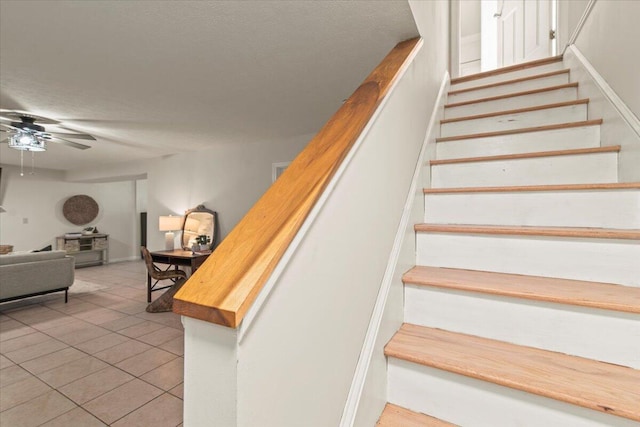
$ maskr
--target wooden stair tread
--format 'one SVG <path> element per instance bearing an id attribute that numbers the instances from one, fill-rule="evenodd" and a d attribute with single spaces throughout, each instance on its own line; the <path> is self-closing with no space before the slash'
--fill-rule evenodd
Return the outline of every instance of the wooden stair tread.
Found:
<path id="1" fill-rule="evenodd" d="M 436 267 L 422 266 L 416 266 L 403 275 L 403 282 L 417 285 L 458 290 L 563 304 L 640 314 L 640 288 L 603 283 L 544 277 Z"/>
<path id="2" fill-rule="evenodd" d="M 539 192 L 552 191 L 611 190 L 619 190 L 640 189 L 640 182 L 633 182 L 629 183 L 605 183 L 583 184 L 568 184 L 546 185 L 510 186 L 476 187 L 431 188 L 422 189 L 424 194 L 470 193 L 482 193 L 505 192 Z"/>
<path id="3" fill-rule="evenodd" d="M 378 427 L 451 427 L 455 425 L 424 414 L 418 413 L 390 403 L 387 403 L 379 420 L 376 425 Z"/>
<path id="4" fill-rule="evenodd" d="M 512 226 L 484 225 L 433 224 L 426 224 L 416 224 L 414 227 L 416 232 L 428 232 L 451 233 L 478 234 L 509 235 L 542 236 L 578 238 L 598 238 L 613 239 L 640 240 L 640 229 L 610 229 L 598 228 L 564 227 Z"/>
<path id="5" fill-rule="evenodd" d="M 618 416 L 640 421 L 640 371 L 625 367 L 518 345 L 462 334 L 404 323 L 385 348 L 385 355 L 497 384 Z"/>
<path id="6" fill-rule="evenodd" d="M 451 85 L 479 79 L 525 69 L 562 61 L 562 55 L 554 56 L 513 65 L 492 70 L 455 78 L 451 79 Z"/>
<path id="7" fill-rule="evenodd" d="M 459 117 L 447 119 L 443 119 L 439 122 L 442 124 L 453 123 L 463 121 L 474 120 L 512 114 L 517 114 L 548 109 L 559 108 L 569 106 L 585 104 L 589 104 L 589 98 L 581 99 L 556 103 L 540 105 L 522 108 L 508 110 L 498 111 L 475 115 Z"/>
<path id="8" fill-rule="evenodd" d="M 477 90 L 489 88 L 510 84 L 547 77 L 563 74 L 568 74 L 570 70 L 566 69 L 564 70 L 560 70 L 544 73 L 508 80 L 482 85 L 476 86 L 469 88 L 461 89 L 448 92 L 448 95 L 455 95 L 461 93 Z"/>
<path id="9" fill-rule="evenodd" d="M 569 149 L 549 151 L 523 153 L 473 157 L 436 160 L 430 160 L 430 166 L 438 165 L 463 163 L 491 161 L 521 159 L 570 155 L 589 154 L 611 152 L 619 152 L 621 148 L 618 144 L 615 146 L 608 146 L 591 148 L 573 149 Z"/>
<path id="10" fill-rule="evenodd" d="M 444 108 L 451 108 L 468 105 L 479 103 L 504 99 L 521 96 L 532 95 L 561 89 L 578 87 L 578 83 L 569 83 L 567 84 L 559 85 L 536 89 L 489 97 L 476 99 L 472 100 L 459 102 L 445 105 Z"/>
<path id="11" fill-rule="evenodd" d="M 498 131 L 470 134 L 442 137 L 436 138 L 436 142 L 444 142 L 469 139 L 508 135 L 552 130 L 590 126 L 602 125 L 603 119 L 593 119 L 595 120 L 590 120 L 549 125 Z"/>

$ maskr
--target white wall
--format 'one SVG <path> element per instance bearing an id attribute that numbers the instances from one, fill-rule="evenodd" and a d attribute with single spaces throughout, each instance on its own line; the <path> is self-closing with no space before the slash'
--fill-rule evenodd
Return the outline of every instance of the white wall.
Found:
<path id="1" fill-rule="evenodd" d="M 618 178 L 620 182 L 629 182 L 640 181 L 640 80 L 637 75 L 640 64 L 637 42 L 640 38 L 640 27 L 637 22 L 640 12 L 640 3 L 633 1 L 615 1 L 597 0 L 577 37 L 575 44 L 570 46 L 565 53 L 564 58 L 565 65 L 571 70 L 570 75 L 571 80 L 579 83 L 579 97 L 590 99 L 588 113 L 589 119 L 602 118 L 601 135 L 601 144 L 606 146 L 620 145 Z"/>
<path id="2" fill-rule="evenodd" d="M 638 43 L 640 39 L 640 2 L 633 0 L 618 0 L 614 1 L 601 0 L 597 1 L 575 43 L 578 48 L 638 118 L 640 115 L 640 59 Z"/>
<path id="3" fill-rule="evenodd" d="M 150 249 L 164 248 L 164 233 L 158 230 L 158 217 L 162 215 L 176 214 L 181 216 L 187 210 L 203 204 L 208 208 L 218 212 L 221 235 L 223 239 L 272 183 L 272 163 L 290 161 L 304 148 L 313 135 L 303 135 L 298 137 L 275 141 L 259 141 L 243 143 L 218 144 L 207 150 L 168 156 L 148 162 L 147 202 L 148 222 L 148 245 Z M 180 244 L 180 233 L 176 233 L 176 247 Z"/>
<path id="4" fill-rule="evenodd" d="M 5 191 L 3 205 L 7 212 L 0 214 L 0 241 L 4 244 L 11 244 L 17 252 L 38 249 L 50 244 L 55 248 L 55 237 L 71 231 L 80 231 L 84 226 L 77 226 L 67 221 L 62 214 L 62 206 L 68 197 L 79 194 L 89 195 L 97 201 L 100 210 L 97 218 L 89 224 L 97 226 L 100 232 L 110 234 L 110 257 L 112 261 L 131 259 L 136 256 L 137 248 L 135 230 L 135 185 L 133 181 L 102 183 L 71 183 L 64 180 L 64 172 L 36 168 L 36 174 L 21 177 L 19 167 L 3 165 L 3 177 Z"/>

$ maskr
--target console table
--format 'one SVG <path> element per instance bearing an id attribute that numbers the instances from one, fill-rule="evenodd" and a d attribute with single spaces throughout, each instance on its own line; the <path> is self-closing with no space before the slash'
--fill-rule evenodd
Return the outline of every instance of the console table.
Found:
<path id="1" fill-rule="evenodd" d="M 94 234 L 78 236 L 58 236 L 56 239 L 56 245 L 57 249 L 66 251 L 68 255 L 74 256 L 77 259 L 75 264 L 77 267 L 100 264 L 107 264 L 109 261 L 109 235 L 105 234 L 95 233 Z M 78 261 L 77 256 L 83 254 L 88 254 L 95 253 L 99 256 L 97 259 L 86 260 Z"/>

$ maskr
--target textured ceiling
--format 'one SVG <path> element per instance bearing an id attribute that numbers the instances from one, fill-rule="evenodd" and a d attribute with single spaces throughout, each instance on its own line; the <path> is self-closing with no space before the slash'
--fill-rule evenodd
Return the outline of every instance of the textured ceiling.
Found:
<path id="1" fill-rule="evenodd" d="M 316 132 L 397 42 L 418 35 L 407 1 L 8 1 L 0 1 L 0 108 L 25 111 L 62 121 L 64 128 L 93 134 L 98 141 L 88 143 L 93 147 L 83 151 L 52 143 L 47 153 L 36 154 L 36 166 L 57 169 L 74 169 L 203 149 L 214 144 L 275 139 Z M 1 144 L 0 163 L 19 164 L 19 153 Z"/>

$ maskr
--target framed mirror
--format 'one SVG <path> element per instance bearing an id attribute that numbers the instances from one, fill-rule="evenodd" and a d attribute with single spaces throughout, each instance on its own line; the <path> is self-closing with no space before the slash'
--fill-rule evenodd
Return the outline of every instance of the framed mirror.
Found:
<path id="1" fill-rule="evenodd" d="M 204 207 L 204 205 L 200 205 L 195 208 L 186 211 L 182 228 L 182 249 L 187 250 L 213 250 L 217 242 L 218 233 L 217 220 L 217 213 Z M 204 239 L 207 243 L 202 243 Z"/>

